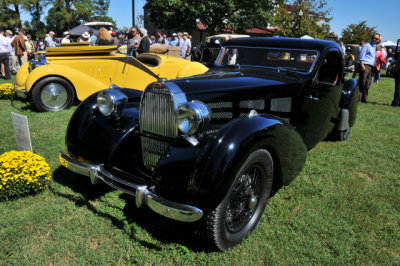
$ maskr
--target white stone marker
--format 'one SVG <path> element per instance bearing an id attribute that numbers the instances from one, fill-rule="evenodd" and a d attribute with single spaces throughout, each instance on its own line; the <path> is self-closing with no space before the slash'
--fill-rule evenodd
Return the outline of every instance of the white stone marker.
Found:
<path id="1" fill-rule="evenodd" d="M 17 149 L 20 151 L 24 150 L 28 150 L 32 152 L 32 147 L 29 129 L 28 125 L 28 121 L 27 117 L 22 115 L 11 112 L 12 117 L 14 130 L 17 144 Z"/>

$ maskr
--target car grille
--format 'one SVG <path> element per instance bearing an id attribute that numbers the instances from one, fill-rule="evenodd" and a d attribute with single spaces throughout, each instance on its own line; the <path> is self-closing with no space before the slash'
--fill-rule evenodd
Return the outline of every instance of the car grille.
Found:
<path id="1" fill-rule="evenodd" d="M 163 86 L 159 88 L 158 87 L 150 86 L 146 90 L 142 97 L 140 108 L 140 124 L 141 132 L 147 134 L 154 134 L 160 136 L 171 138 L 176 138 L 178 134 L 176 111 L 173 97 L 169 89 Z M 144 136 L 141 137 L 143 162 L 147 168 L 154 169 L 159 160 L 163 155 L 168 147 L 168 143 L 160 140 Z"/>

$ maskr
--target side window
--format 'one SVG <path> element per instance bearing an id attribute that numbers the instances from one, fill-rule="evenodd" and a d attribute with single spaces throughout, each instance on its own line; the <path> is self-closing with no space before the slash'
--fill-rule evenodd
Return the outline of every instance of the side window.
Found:
<path id="1" fill-rule="evenodd" d="M 331 52 L 331 53 L 327 55 L 319 71 L 319 75 L 318 78 L 320 82 L 320 83 L 332 86 L 334 86 L 338 85 L 338 82 L 341 69 L 341 59 L 339 53 L 335 52 Z"/>

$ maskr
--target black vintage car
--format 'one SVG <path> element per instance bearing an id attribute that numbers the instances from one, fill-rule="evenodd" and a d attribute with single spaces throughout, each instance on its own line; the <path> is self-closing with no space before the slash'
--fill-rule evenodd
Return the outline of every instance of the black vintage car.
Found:
<path id="1" fill-rule="evenodd" d="M 60 162 L 74 172 L 88 176 L 94 185 L 100 181 L 134 196 L 138 207 L 145 205 L 161 215 L 184 222 L 199 221 L 204 236 L 216 249 L 225 250 L 237 244 L 255 228 L 263 212 L 272 191 L 277 191 L 281 186 L 289 184 L 303 168 L 308 150 L 327 137 L 345 140 L 355 122 L 358 98 L 358 90 L 354 79 L 344 80 L 344 66 L 339 45 L 329 41 L 263 38 L 246 38 L 228 41 L 221 50 L 214 69 L 202 75 L 168 81 L 162 79 L 148 86 L 143 93 L 135 90 L 112 87 L 93 95 L 81 103 L 71 118 L 66 135 L 66 152 L 60 152 Z"/>

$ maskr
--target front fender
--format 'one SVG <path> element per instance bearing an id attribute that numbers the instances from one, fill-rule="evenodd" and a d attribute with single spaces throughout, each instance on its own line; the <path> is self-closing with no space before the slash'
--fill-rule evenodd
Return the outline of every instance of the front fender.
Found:
<path id="1" fill-rule="evenodd" d="M 16 75 L 16 81 L 15 83 L 16 89 L 23 91 L 25 91 L 25 87 L 26 81 L 29 75 L 29 62 L 27 62 L 21 66 L 18 70 L 17 74 Z"/>
<path id="2" fill-rule="evenodd" d="M 288 185 L 297 175 L 303 167 L 305 162 L 307 149 L 301 137 L 292 126 L 288 124 L 279 118 L 268 114 L 264 114 L 251 118 L 247 117 L 235 120 L 224 126 L 212 141 L 205 148 L 204 152 L 197 161 L 194 173 L 188 187 L 188 196 L 190 201 L 198 206 L 207 210 L 213 209 L 222 201 L 234 180 L 236 171 L 238 170 L 243 162 L 252 151 L 262 148 L 268 150 L 272 155 L 274 162 L 274 179 L 283 185 Z"/>
<path id="3" fill-rule="evenodd" d="M 80 104 L 72 116 L 67 127 L 66 140 L 66 147 L 70 155 L 76 158 L 84 158 L 92 163 L 110 163 L 116 160 L 115 154 L 122 144 L 132 133 L 138 127 L 139 111 L 139 104 L 141 92 L 130 89 L 124 89 L 123 92 L 128 95 L 129 99 L 123 110 L 122 119 L 117 119 L 114 117 L 107 117 L 99 113 L 97 106 L 97 93 L 93 94 Z"/>
<path id="4" fill-rule="evenodd" d="M 69 81 L 75 89 L 77 97 L 80 101 L 82 101 L 92 94 L 96 92 L 107 88 L 109 84 L 108 85 L 91 76 L 84 73 L 76 69 L 63 65 L 51 64 L 47 64 L 36 68 L 29 74 L 25 84 L 26 92 L 30 91 L 38 81 L 46 77 L 53 76 L 57 76 L 65 79 Z"/>

